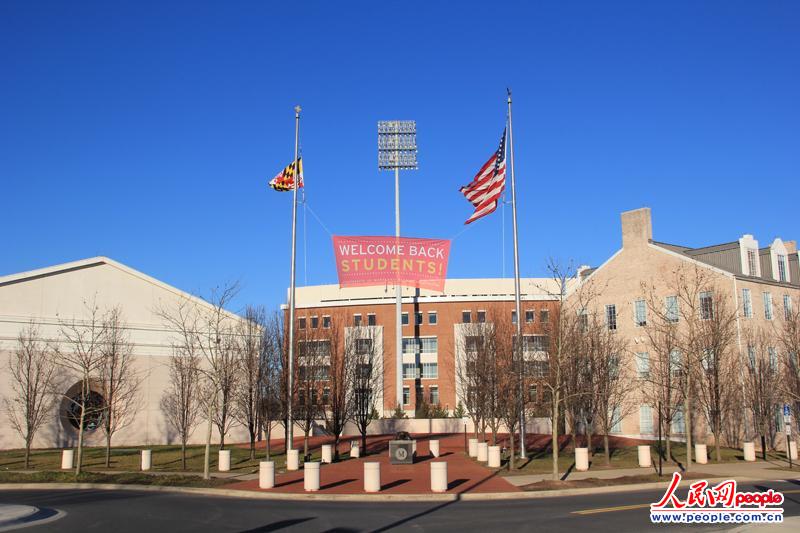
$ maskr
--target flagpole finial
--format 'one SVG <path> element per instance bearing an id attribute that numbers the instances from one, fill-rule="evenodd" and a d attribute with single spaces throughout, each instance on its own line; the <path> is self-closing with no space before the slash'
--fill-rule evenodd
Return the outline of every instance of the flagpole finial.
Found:
<path id="1" fill-rule="evenodd" d="M 299 116 L 299 115 L 301 111 L 301 107 L 300 105 L 296 105 L 294 108 L 295 113 Z"/>
<path id="2" fill-rule="evenodd" d="M 512 100 L 511 89 L 507 87 L 507 102 L 510 103 L 511 103 Z"/>

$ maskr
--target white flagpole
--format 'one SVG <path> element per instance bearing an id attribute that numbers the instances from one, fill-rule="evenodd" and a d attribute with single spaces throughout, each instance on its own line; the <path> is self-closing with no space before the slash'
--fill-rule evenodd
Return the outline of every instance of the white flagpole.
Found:
<path id="1" fill-rule="evenodd" d="M 512 102 L 511 91 L 507 89 L 508 95 L 507 101 L 508 107 L 508 141 L 510 160 L 512 204 L 513 235 L 515 302 L 516 321 L 517 349 L 520 355 L 519 368 L 519 392 L 520 412 L 520 458 L 526 458 L 525 439 L 524 388 L 522 377 L 524 365 L 523 341 L 521 329 L 522 316 L 521 315 L 520 292 L 519 257 L 518 248 L 518 236 L 515 181 L 513 139 L 512 116 Z"/>
<path id="2" fill-rule="evenodd" d="M 296 121 L 294 158 L 293 162 L 294 168 L 293 177 L 294 181 L 293 192 L 292 215 L 291 269 L 289 303 L 289 320 L 288 324 L 289 330 L 287 393 L 287 439 L 285 445 L 286 450 L 293 449 L 293 411 L 292 406 L 293 402 L 294 342 L 295 318 L 296 261 L 296 231 L 297 209 L 297 191 L 299 183 L 299 166 L 297 162 L 298 157 L 300 106 L 294 108 Z"/>

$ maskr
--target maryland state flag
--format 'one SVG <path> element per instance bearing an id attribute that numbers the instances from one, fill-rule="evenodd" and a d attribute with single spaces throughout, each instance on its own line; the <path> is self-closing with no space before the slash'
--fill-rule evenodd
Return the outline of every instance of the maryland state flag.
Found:
<path id="1" fill-rule="evenodd" d="M 275 190 L 281 192 L 286 191 L 290 191 L 294 188 L 295 166 L 295 162 L 286 167 L 274 178 L 269 182 L 269 186 Z M 298 158 L 296 163 L 299 170 L 298 175 L 298 188 L 304 187 L 303 176 L 302 158 Z"/>

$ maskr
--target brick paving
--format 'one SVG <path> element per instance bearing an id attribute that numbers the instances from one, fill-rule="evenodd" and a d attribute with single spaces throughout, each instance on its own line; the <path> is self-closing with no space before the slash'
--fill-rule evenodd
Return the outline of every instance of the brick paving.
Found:
<path id="1" fill-rule="evenodd" d="M 448 463 L 448 493 L 454 494 L 463 493 L 514 492 L 521 491 L 494 471 L 471 459 L 464 453 L 464 435 L 431 435 L 417 436 L 417 453 L 414 465 L 391 465 L 388 456 L 388 442 L 393 436 L 374 436 L 368 438 L 369 457 L 348 458 L 351 438 L 340 443 L 339 450 L 343 459 L 333 464 L 322 464 L 320 470 L 320 494 L 363 494 L 363 462 L 381 462 L 381 494 L 411 494 L 430 493 L 430 462 L 443 461 Z M 258 489 L 258 479 L 229 484 L 226 488 L 242 490 L 269 492 L 304 493 L 302 470 L 291 472 L 276 472 L 276 486 L 272 489 Z M 434 458 L 430 455 L 428 441 L 437 437 L 440 441 L 440 458 Z M 313 437 L 313 448 L 332 440 L 324 437 Z M 302 439 L 294 445 L 302 451 Z"/>

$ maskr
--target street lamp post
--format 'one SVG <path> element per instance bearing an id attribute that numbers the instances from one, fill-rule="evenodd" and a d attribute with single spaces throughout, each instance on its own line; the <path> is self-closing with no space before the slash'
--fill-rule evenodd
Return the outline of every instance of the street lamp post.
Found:
<path id="1" fill-rule="evenodd" d="M 416 126 L 415 121 L 378 121 L 378 162 L 379 170 L 394 170 L 395 178 L 395 237 L 400 238 L 400 212 L 399 173 L 400 169 L 409 170 L 417 170 Z M 402 408 L 403 402 L 402 346 L 402 330 L 401 315 L 402 301 L 401 288 L 399 278 L 395 286 L 396 300 L 396 405 Z"/>

